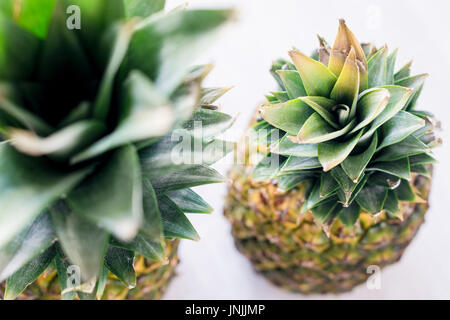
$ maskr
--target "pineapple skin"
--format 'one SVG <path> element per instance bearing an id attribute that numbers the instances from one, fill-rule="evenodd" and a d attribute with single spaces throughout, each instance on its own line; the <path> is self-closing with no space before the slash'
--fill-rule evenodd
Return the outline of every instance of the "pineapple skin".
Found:
<path id="1" fill-rule="evenodd" d="M 428 197 L 432 179 L 417 175 L 412 176 L 413 185 L 420 191 L 425 203 L 400 203 L 401 209 L 404 217 L 403 221 L 389 217 L 384 212 L 375 217 L 367 213 L 362 213 L 355 226 L 349 230 L 338 219 L 327 229 L 317 224 L 314 220 L 312 213 L 300 214 L 300 208 L 305 199 L 305 185 L 301 184 L 288 192 L 281 192 L 274 181 L 261 183 L 253 181 L 250 175 L 253 168 L 249 166 L 235 165 L 229 173 L 230 182 L 224 213 L 232 225 L 232 231 L 237 249 L 250 260 L 256 270 L 277 286 L 303 294 L 348 292 L 371 277 L 366 268 L 372 265 L 382 268 L 398 261 L 424 221 L 424 217 L 428 208 Z"/>
<path id="2" fill-rule="evenodd" d="M 136 255 L 134 263 L 137 279 L 135 288 L 131 289 L 127 288 L 120 280 L 111 273 L 108 274 L 108 280 L 103 294 L 101 300 L 157 300 L 161 299 L 170 281 L 175 274 L 175 269 L 179 262 L 178 253 L 177 255 L 180 239 L 170 240 L 166 240 L 166 248 L 167 260 L 163 262 L 159 261 L 152 261 L 139 255 Z M 27 287 L 17 300 L 57 300 L 61 299 L 61 291 L 56 270 L 50 267 L 33 283 Z M 0 296 L 4 295 L 5 283 L 0 283 Z"/>

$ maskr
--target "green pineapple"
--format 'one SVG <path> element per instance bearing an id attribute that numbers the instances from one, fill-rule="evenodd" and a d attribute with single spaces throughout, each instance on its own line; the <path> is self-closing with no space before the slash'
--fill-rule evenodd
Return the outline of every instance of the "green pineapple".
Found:
<path id="1" fill-rule="evenodd" d="M 202 88 L 202 82 L 211 69 L 210 65 L 190 66 L 221 28 L 235 14 L 230 10 L 176 10 L 164 12 L 165 0 L 2 0 L 0 6 L 0 182 L 0 282 L 0 295 L 5 299 L 42 299 L 46 298 L 81 299 L 159 299 L 178 262 L 176 253 L 179 238 L 197 240 L 199 236 L 187 218 L 185 213 L 210 213 L 212 209 L 191 187 L 224 181 L 223 177 L 209 166 L 233 149 L 233 144 L 216 138 L 232 124 L 233 118 L 218 111 L 214 103 L 228 88 Z"/>
<path id="2" fill-rule="evenodd" d="M 225 214 L 232 224 L 232 229 L 238 249 L 250 259 L 256 269 L 274 283 L 288 289 L 305 293 L 341 292 L 350 290 L 370 276 L 368 269 L 372 264 L 381 268 L 398 260 L 424 220 L 431 180 L 433 157 L 431 149 L 441 143 L 434 131 L 439 125 L 428 112 L 415 110 L 427 74 L 410 76 L 410 64 L 394 72 L 397 50 L 389 54 L 386 46 L 380 49 L 368 44 L 360 44 L 341 19 L 337 37 L 332 48 L 320 37 L 320 48 L 309 57 L 296 50 L 288 52 L 293 63 L 280 59 L 273 64 L 271 71 L 281 89 L 270 94 L 252 124 L 249 143 L 242 151 L 246 164 L 234 166 L 230 173 L 231 180 Z"/>

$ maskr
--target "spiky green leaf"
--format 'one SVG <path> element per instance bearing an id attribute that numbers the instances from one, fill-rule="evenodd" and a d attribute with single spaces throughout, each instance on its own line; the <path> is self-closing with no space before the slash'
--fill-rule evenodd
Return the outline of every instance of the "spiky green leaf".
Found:
<path id="1" fill-rule="evenodd" d="M 431 178 L 431 175 L 429 171 L 426 166 L 427 165 L 421 164 L 417 165 L 411 165 L 411 172 L 416 173 L 428 178 Z"/>
<path id="2" fill-rule="evenodd" d="M 200 105 L 212 105 L 217 100 L 230 90 L 233 88 L 231 87 L 211 87 L 209 88 L 203 88 L 201 94 Z"/>
<path id="3" fill-rule="evenodd" d="M 355 224 L 359 217 L 360 211 L 360 207 L 357 202 L 353 202 L 352 204 L 347 207 L 344 207 L 340 213 L 339 218 L 343 223 L 346 227 L 351 227 Z"/>
<path id="4" fill-rule="evenodd" d="M 426 79 L 427 79 L 429 75 L 427 74 L 420 74 L 418 75 L 417 75 L 401 79 L 395 82 L 395 84 L 401 86 L 409 88 L 413 90 L 412 94 L 409 99 L 405 107 L 403 108 L 406 110 L 410 110 L 414 109 L 415 105 L 423 87 Z"/>
<path id="5" fill-rule="evenodd" d="M 339 104 L 343 104 L 350 107 L 350 117 L 353 118 L 356 112 L 356 105 L 358 97 L 360 86 L 360 74 L 358 65 L 357 65 L 355 49 L 352 47 L 346 59 L 338 79 L 333 88 L 331 92 L 330 97 Z"/>
<path id="6" fill-rule="evenodd" d="M 278 186 L 281 190 L 286 191 L 286 192 L 292 189 L 304 181 L 312 179 L 316 177 L 316 174 L 312 172 L 305 172 L 301 173 L 297 173 L 289 175 L 284 175 L 279 177 L 279 181 Z"/>
<path id="7" fill-rule="evenodd" d="M 387 85 L 391 85 L 395 83 L 395 79 L 394 77 L 395 71 L 395 67 L 398 51 L 398 49 L 396 49 L 387 57 L 386 70 L 386 83 Z"/>
<path id="8" fill-rule="evenodd" d="M 425 124 L 425 120 L 412 114 L 408 112 L 403 111 L 399 111 L 395 116 L 388 121 L 380 128 L 383 139 L 379 145 L 378 150 L 397 143 L 403 140 L 414 132 L 422 128 Z"/>
<path id="9" fill-rule="evenodd" d="M 350 133 L 354 133 L 370 124 L 385 108 L 389 102 L 390 94 L 387 89 L 379 88 L 374 88 L 365 91 L 362 93 L 358 101 L 358 105 L 357 107 L 356 114 L 359 120 L 357 125 L 353 129 Z"/>
<path id="10" fill-rule="evenodd" d="M 317 158 L 313 157 L 300 157 L 290 156 L 284 163 L 281 169 L 282 172 L 296 171 L 303 170 L 319 168 L 321 167 L 321 165 Z"/>
<path id="11" fill-rule="evenodd" d="M 52 245 L 56 238 L 48 213 L 43 213 L 34 222 L 0 250 L 0 281 L 4 280 L 13 274 L 36 256 L 42 253 Z"/>
<path id="12" fill-rule="evenodd" d="M 368 74 L 369 88 L 380 86 L 389 84 L 386 82 L 387 74 L 387 68 L 388 50 L 386 46 L 379 50 L 376 54 L 371 57 L 368 62 Z"/>
<path id="13" fill-rule="evenodd" d="M 177 171 L 152 179 L 151 180 L 152 185 L 158 195 L 169 191 L 173 191 L 188 188 L 207 184 L 218 183 L 224 182 L 224 177 L 215 170 L 207 166 L 201 165 L 193 165 L 188 168 Z"/>
<path id="14" fill-rule="evenodd" d="M 298 143 L 307 144 L 314 144 L 323 142 L 331 140 L 342 136 L 350 131 L 356 123 L 356 119 L 354 119 L 343 128 L 339 130 L 336 130 L 329 125 L 318 113 L 313 113 L 307 120 L 303 125 L 297 135 L 297 139 Z"/>
<path id="15" fill-rule="evenodd" d="M 195 229 L 178 206 L 171 200 L 167 196 L 163 196 L 158 199 L 159 201 L 159 206 L 162 216 L 165 237 L 170 238 L 180 238 L 192 240 L 199 240 L 199 236 Z"/>
<path id="16" fill-rule="evenodd" d="M 156 261 L 164 261 L 165 257 L 165 251 L 160 240 L 156 241 L 142 234 L 138 234 L 132 241 L 128 242 L 123 242 L 115 239 L 111 239 L 111 245 L 121 248 L 126 249 L 141 255 L 151 260 Z"/>
<path id="17" fill-rule="evenodd" d="M 93 71 L 89 62 L 89 58 L 87 53 L 84 49 L 75 32 L 67 27 L 67 19 L 68 17 L 66 13 L 67 7 L 62 1 L 57 1 L 55 6 L 45 39 L 42 44 L 41 53 L 38 55 L 39 61 L 37 73 L 39 81 L 53 82 L 68 81 L 67 75 L 70 74 L 70 82 L 75 83 L 91 78 Z"/>
<path id="18" fill-rule="evenodd" d="M 321 197 L 327 197 L 336 192 L 339 187 L 339 185 L 330 173 L 326 172 L 321 173 L 320 183 L 320 187 L 319 192 Z"/>
<path id="19" fill-rule="evenodd" d="M 369 171 L 379 171 L 394 175 L 395 176 L 405 179 L 410 179 L 410 166 L 408 158 L 403 158 L 395 161 L 383 162 L 379 162 L 375 163 L 368 168 L 366 169 Z"/>
<path id="20" fill-rule="evenodd" d="M 6 287 L 4 295 L 4 300 L 13 300 L 17 298 L 29 284 L 30 284 L 46 269 L 53 259 L 55 255 L 55 251 L 53 246 L 52 246 L 29 262 L 7 279 L 6 283 Z"/>
<path id="21" fill-rule="evenodd" d="M 219 135 L 229 128 L 230 128 L 236 119 L 226 114 L 218 111 L 205 109 L 202 108 L 195 111 L 191 119 L 183 123 L 182 127 L 191 133 L 194 137 L 203 139 L 207 140 L 212 139 Z"/>
<path id="22" fill-rule="evenodd" d="M 129 250 L 124 249 L 112 246 L 109 246 L 106 253 L 105 258 L 105 266 L 120 280 L 129 288 L 134 288 L 136 285 L 136 275 L 133 264 L 134 262 L 134 252 Z"/>
<path id="23" fill-rule="evenodd" d="M 394 81 L 398 81 L 402 79 L 406 78 L 410 76 L 412 61 L 410 61 L 399 70 L 394 74 Z"/>
<path id="24" fill-rule="evenodd" d="M 272 91 L 271 93 L 278 101 L 279 102 L 283 103 L 288 101 L 289 99 L 289 95 L 284 91 Z"/>
<path id="25" fill-rule="evenodd" d="M 295 143 L 290 139 L 295 139 L 295 137 L 285 135 L 278 143 L 270 147 L 271 152 L 283 155 L 290 155 L 298 157 L 318 157 L 317 144 L 301 144 Z"/>
<path id="26" fill-rule="evenodd" d="M 407 180 L 402 179 L 400 185 L 395 190 L 397 196 L 400 201 L 414 202 L 415 201 L 417 196 L 416 195 L 413 190 L 410 184 Z"/>
<path id="27" fill-rule="evenodd" d="M 337 103 L 333 100 L 324 97 L 312 96 L 298 98 L 304 102 L 320 115 L 321 115 L 324 120 L 328 122 L 333 128 L 338 129 L 337 118 L 332 114 L 333 110 Z"/>
<path id="28" fill-rule="evenodd" d="M 372 137 L 372 141 L 365 151 L 357 155 L 349 156 L 343 161 L 341 165 L 346 174 L 355 182 L 357 182 L 372 158 L 376 151 L 378 140 L 378 135 L 376 134 Z"/>
<path id="29" fill-rule="evenodd" d="M 306 96 L 306 91 L 303 85 L 303 83 L 299 73 L 297 71 L 293 70 L 277 70 L 276 73 L 278 74 L 282 81 L 289 97 L 290 99 L 294 99 L 299 97 Z"/>
<path id="30" fill-rule="evenodd" d="M 272 105 L 266 106 L 262 109 L 262 116 L 267 122 L 291 135 L 297 135 L 297 134 L 302 126 L 308 118 L 315 111 L 300 99 L 294 99 L 281 104 Z"/>
<path id="31" fill-rule="evenodd" d="M 371 175 L 368 183 L 372 185 L 378 185 L 392 190 L 398 187 L 401 181 L 401 178 L 397 176 L 380 171 L 379 172 L 375 172 Z"/>
<path id="32" fill-rule="evenodd" d="M 0 84 L 0 110 L 24 127 L 37 133 L 38 134 L 46 135 L 50 134 L 54 130 L 47 123 L 38 116 L 34 114 L 25 108 L 19 105 L 15 101 L 18 94 L 12 86 L 5 84 Z"/>
<path id="33" fill-rule="evenodd" d="M 61 161 L 66 160 L 70 157 L 84 148 L 93 142 L 105 132 L 106 128 L 103 123 L 93 120 L 85 120 L 70 125 L 56 132 L 49 136 L 42 138 L 30 131 L 18 129 L 13 129 L 8 132 L 13 146 L 21 152 L 33 156 L 41 156 L 45 155 L 53 159 Z"/>
<path id="34" fill-rule="evenodd" d="M 124 108 L 121 113 L 121 119 L 117 128 L 110 134 L 101 139 L 80 153 L 73 157 L 72 162 L 76 163 L 90 159 L 112 149 L 123 145 L 157 136 L 164 136 L 171 128 L 174 121 L 174 117 L 173 112 L 167 99 L 158 92 L 149 79 L 139 71 L 134 71 L 130 75 L 124 86 L 124 92 L 126 96 L 124 104 Z"/>
<path id="35" fill-rule="evenodd" d="M 418 155 L 418 154 L 430 152 L 431 149 L 425 144 L 413 135 L 409 135 L 404 139 L 400 142 L 389 146 L 380 151 L 380 155 L 376 159 L 376 161 L 383 161 L 381 162 L 389 161 L 393 161 L 401 159 L 410 156 Z"/>
<path id="36" fill-rule="evenodd" d="M 42 0 L 38 1 L 32 0 L 23 0 L 19 1 L 11 0 L 3 0 L 3 6 L 6 6 L 1 12 L 15 21 L 20 26 L 40 38 L 44 38 L 47 32 L 49 26 L 56 0 Z M 4 9 L 9 8 L 9 11 Z"/>
<path id="37" fill-rule="evenodd" d="M 164 9 L 165 4 L 165 0 L 154 0 L 150 1 L 146 0 L 123 0 L 124 5 L 125 13 L 127 17 L 147 17 Z"/>
<path id="38" fill-rule="evenodd" d="M 87 179 L 72 192 L 67 199 L 70 206 L 76 213 L 95 223 L 103 228 L 108 230 L 122 240 L 131 240 L 136 234 L 142 222 L 143 214 L 141 175 L 138 156 L 135 147 L 128 145 L 114 152 L 109 160 L 97 168 L 96 172 Z"/>
<path id="39" fill-rule="evenodd" d="M 337 79 L 335 75 L 328 70 L 328 68 L 321 63 L 311 58 L 296 50 L 291 50 L 289 54 L 294 63 L 295 66 L 300 75 L 305 89 L 308 96 L 319 96 L 328 97 Z"/>
<path id="40" fill-rule="evenodd" d="M 348 54 L 351 50 L 353 48 L 360 66 L 359 70 L 360 74 L 360 91 L 364 91 L 368 85 L 367 74 L 368 68 L 367 63 L 366 56 L 363 49 L 361 45 L 355 36 L 346 25 L 345 21 L 342 19 L 340 19 L 339 24 L 339 30 L 332 48 L 331 53 L 329 59 L 329 68 L 335 75 L 339 76 L 342 70 L 346 60 Z"/>
<path id="41" fill-rule="evenodd" d="M 358 185 L 358 183 L 353 182 L 347 175 L 344 171 L 341 166 L 337 166 L 331 170 L 331 174 L 339 185 L 340 185 L 340 188 L 344 195 L 344 199 L 343 200 L 342 198 L 344 205 L 348 205 L 352 196 L 353 192 L 356 188 Z"/>
<path id="42" fill-rule="evenodd" d="M 258 162 L 254 169 L 252 173 L 252 178 L 256 181 L 262 181 L 274 178 L 280 171 L 280 166 L 285 160 L 277 154 L 273 153 L 269 153 Z"/>
<path id="43" fill-rule="evenodd" d="M 81 272 L 81 278 L 85 281 L 89 281 L 96 278 L 100 272 L 107 243 L 108 235 L 105 231 L 81 217 L 62 201 L 61 201 L 51 207 L 50 210 L 53 224 L 57 233 L 59 242 L 63 250 L 71 262 L 79 267 Z"/>
<path id="44" fill-rule="evenodd" d="M 326 202 L 321 204 L 313 208 L 312 209 L 313 214 L 315 219 L 320 223 L 324 223 L 330 215 L 338 205 L 338 203 L 334 201 L 328 201 Z"/>
<path id="45" fill-rule="evenodd" d="M 383 208 L 387 195 L 387 189 L 383 187 L 377 186 L 372 186 L 366 185 L 359 193 L 356 198 L 356 202 L 361 206 L 363 210 L 373 214 L 379 213 Z"/>
<path id="46" fill-rule="evenodd" d="M 132 20 L 121 25 L 115 33 L 115 37 L 113 46 L 106 69 L 100 84 L 98 95 L 93 107 L 93 117 L 103 122 L 107 117 L 110 110 L 109 110 L 113 96 L 114 83 L 116 75 L 126 55 L 135 27 L 136 22 Z"/>
<path id="47" fill-rule="evenodd" d="M 143 192 L 143 210 L 144 216 L 142 225 L 140 228 L 141 232 L 151 239 L 157 242 L 160 242 L 163 234 L 162 229 L 162 224 L 161 213 L 160 215 L 156 194 L 150 182 L 146 178 L 143 182 L 142 190 Z"/>
<path id="48" fill-rule="evenodd" d="M 398 199 L 396 192 L 392 190 L 389 190 L 384 204 L 383 209 L 384 209 L 392 215 L 401 218 L 402 213 L 400 211 Z"/>
<path id="49" fill-rule="evenodd" d="M 336 202 L 336 200 L 335 196 L 331 195 L 327 197 L 321 197 L 320 194 L 320 181 L 316 181 L 316 182 L 313 187 L 306 200 L 303 204 L 301 210 L 301 212 L 305 212 L 314 208 L 326 202 Z"/>
<path id="50" fill-rule="evenodd" d="M 324 171 L 328 171 L 340 164 L 348 157 L 353 150 L 357 144 L 363 132 L 361 132 L 352 138 L 344 142 L 339 143 L 337 142 L 325 142 L 319 143 L 318 148 L 318 158 L 322 166 Z"/>
<path id="51" fill-rule="evenodd" d="M 90 169 L 86 169 L 69 173 L 59 171 L 47 163 L 42 159 L 31 158 L 20 154 L 11 147 L 3 143 L 0 147 L 0 206 L 2 209 L 0 212 L 0 247 L 2 247 L 29 224 L 53 202 L 73 188 L 89 173 Z M 15 216 L 11 220 L 11 214 Z"/>
<path id="52" fill-rule="evenodd" d="M 365 132 L 361 139 L 363 142 L 370 138 L 377 129 L 397 114 L 406 104 L 408 100 L 412 93 L 411 89 L 406 88 L 398 86 L 383 86 L 382 88 L 389 90 L 390 96 L 389 101 L 387 105 L 383 110 L 372 122 L 369 130 Z"/>
<path id="53" fill-rule="evenodd" d="M 424 154 L 419 154 L 414 156 L 410 156 L 409 158 L 411 165 L 427 164 L 436 163 L 437 163 L 437 160 L 432 156 L 428 154 L 426 154 L 422 153 Z"/>
<path id="54" fill-rule="evenodd" d="M 210 165 L 221 159 L 235 148 L 235 144 L 231 142 L 215 139 L 211 141 L 205 141 L 201 139 L 193 137 L 190 133 L 184 130 L 177 130 L 166 136 L 157 142 L 140 150 L 139 154 L 143 175 L 148 178 L 152 179 L 197 165 L 205 164 Z"/>
<path id="55" fill-rule="evenodd" d="M 217 32 L 224 23 L 234 16 L 234 10 L 176 10 L 164 15 L 157 15 L 141 22 L 132 38 L 128 52 L 125 65 L 125 70 L 142 69 L 150 79 L 154 80 L 157 88 L 167 94 L 172 93 L 181 82 L 188 72 L 192 64 L 205 47 L 209 46 L 211 39 L 216 36 Z"/>
<path id="56" fill-rule="evenodd" d="M 101 300 L 101 299 L 106 288 L 106 287 L 108 280 L 108 269 L 105 267 L 103 267 L 99 275 L 96 286 L 95 291 L 95 296 L 97 300 Z"/>
<path id="57" fill-rule="evenodd" d="M 0 15 L 0 79 L 25 80 L 29 78 L 34 70 L 38 51 L 41 43 L 38 37 L 21 28 L 5 16 Z"/>
<path id="58" fill-rule="evenodd" d="M 167 195 L 183 212 L 188 213 L 211 213 L 213 210 L 213 208 L 195 192 L 189 189 L 176 190 L 178 191 L 169 192 Z"/>
<path id="59" fill-rule="evenodd" d="M 70 287 L 75 285 L 76 283 L 70 282 L 69 278 L 68 269 L 71 264 L 68 259 L 64 255 L 61 249 L 58 246 L 56 249 L 56 254 L 54 260 L 56 270 L 58 275 L 58 279 L 61 289 L 61 300 L 73 300 L 76 296 L 76 292 L 70 291 Z"/>

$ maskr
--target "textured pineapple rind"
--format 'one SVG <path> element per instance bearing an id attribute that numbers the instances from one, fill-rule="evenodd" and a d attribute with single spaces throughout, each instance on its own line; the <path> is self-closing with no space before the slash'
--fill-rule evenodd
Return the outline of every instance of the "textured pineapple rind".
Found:
<path id="1" fill-rule="evenodd" d="M 375 217 L 367 213 L 362 212 L 355 226 L 347 228 L 337 218 L 330 229 L 329 238 L 321 225 L 316 222 L 311 213 L 300 214 L 300 208 L 305 198 L 305 188 L 303 184 L 287 192 L 282 192 L 278 189 L 275 181 L 265 182 L 255 182 L 249 177 L 253 167 L 234 166 L 230 172 L 229 177 L 233 182 L 229 187 L 224 213 L 232 225 L 232 231 L 237 249 L 250 260 L 255 269 L 275 284 L 286 289 L 307 294 L 318 293 L 336 293 L 349 291 L 359 284 L 367 280 L 370 275 L 367 268 L 372 265 L 382 268 L 399 260 L 424 221 L 424 216 L 428 208 L 428 203 L 401 203 L 401 210 L 404 216 L 403 221 L 388 216 L 384 212 Z M 411 181 L 421 193 L 424 199 L 428 199 L 431 179 L 414 174 Z"/>
<path id="2" fill-rule="evenodd" d="M 108 279 L 102 299 L 107 300 L 160 300 L 175 273 L 175 269 L 179 262 L 178 253 L 177 255 L 180 239 L 166 241 L 166 247 L 167 261 L 152 261 L 140 255 L 136 255 L 134 263 L 137 278 L 136 287 L 129 289 L 116 277 L 111 273 L 108 274 Z M 61 291 L 56 270 L 50 267 L 16 299 L 21 300 L 57 300 L 61 299 Z M 4 296 L 5 282 L 0 283 L 0 296 Z"/>

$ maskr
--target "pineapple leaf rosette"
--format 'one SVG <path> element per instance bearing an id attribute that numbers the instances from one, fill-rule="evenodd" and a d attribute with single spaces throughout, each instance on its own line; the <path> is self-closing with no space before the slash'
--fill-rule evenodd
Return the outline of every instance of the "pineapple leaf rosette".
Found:
<path id="1" fill-rule="evenodd" d="M 209 65 L 191 67 L 198 55 L 207 48 L 221 26 L 234 15 L 232 10 L 186 10 L 180 8 L 164 13 L 165 0 L 3 0 L 0 6 L 0 229 L 0 281 L 6 281 L 5 299 L 14 299 L 49 266 L 56 268 L 64 298 L 73 298 L 76 292 L 101 297 L 108 272 L 112 273 L 128 287 L 137 285 L 132 261 L 137 254 L 151 260 L 165 260 L 165 239 L 198 239 L 198 235 L 184 213 L 209 213 L 212 209 L 191 187 L 224 181 L 223 177 L 209 166 L 233 149 L 233 144 L 216 138 L 232 124 L 233 118 L 216 110 L 213 103 L 228 89 L 224 88 L 202 88 L 202 81 L 211 69 Z M 80 282 L 74 287 L 68 287 L 70 266 L 78 267 Z M 176 155 L 178 149 L 182 149 L 181 161 Z"/>
<path id="2" fill-rule="evenodd" d="M 258 121 L 251 130 L 254 139 L 267 154 L 257 165 L 252 176 L 258 180 L 276 179 L 280 189 L 289 190 L 304 182 L 309 186 L 301 212 L 312 211 L 316 221 L 327 227 L 338 218 L 348 227 L 353 226 L 363 211 L 375 215 L 383 211 L 394 217 L 402 218 L 399 202 L 423 202 L 410 180 L 412 174 L 430 176 L 429 164 L 436 162 L 430 150 L 441 142 L 434 132 L 438 124 L 428 112 L 419 111 L 414 108 L 428 74 L 410 76 L 410 63 L 395 72 L 397 50 L 389 54 L 386 45 L 378 50 L 370 44 L 360 44 L 341 19 L 337 37 L 332 48 L 319 36 L 320 47 L 310 58 L 297 50 L 289 51 L 293 63 L 280 59 L 273 64 L 271 71 L 281 89 L 266 96 L 268 101 L 262 107 Z"/>

